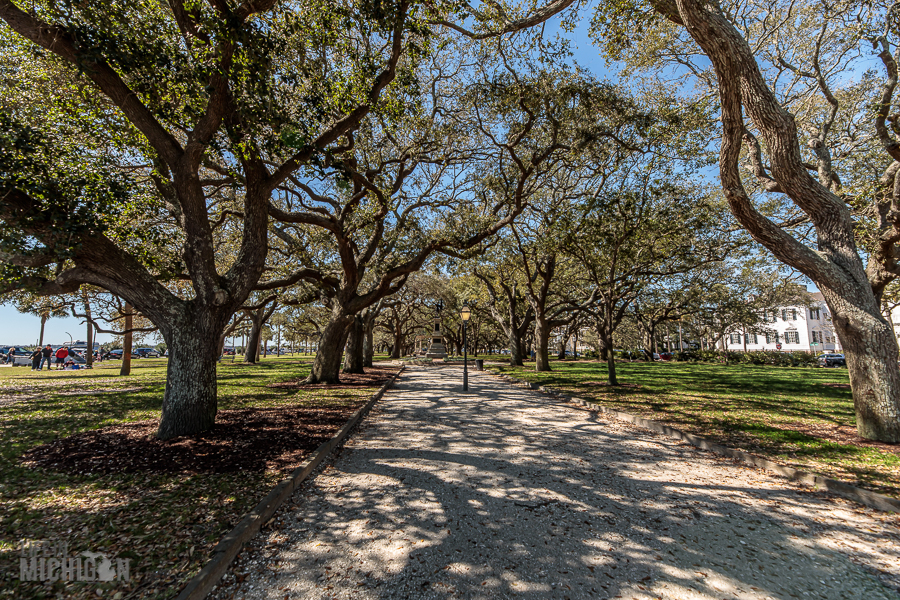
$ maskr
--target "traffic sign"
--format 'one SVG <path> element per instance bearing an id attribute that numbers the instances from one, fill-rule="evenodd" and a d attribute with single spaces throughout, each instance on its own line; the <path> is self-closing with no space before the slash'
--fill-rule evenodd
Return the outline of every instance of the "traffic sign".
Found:
<path id="1" fill-rule="evenodd" d="M 776 345 L 776 349 L 780 350 L 782 348 L 782 344 L 781 343 L 777 343 Z"/>

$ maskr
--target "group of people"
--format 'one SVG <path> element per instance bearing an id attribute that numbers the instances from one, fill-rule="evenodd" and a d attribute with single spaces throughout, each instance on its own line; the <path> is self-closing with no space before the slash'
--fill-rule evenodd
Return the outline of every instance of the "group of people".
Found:
<path id="1" fill-rule="evenodd" d="M 42 371 L 45 361 L 49 371 L 53 369 L 53 359 L 55 356 L 55 360 L 57 370 L 69 369 L 70 370 L 80 368 L 70 356 L 70 352 L 69 348 L 64 346 L 57 349 L 55 353 L 49 344 L 42 348 L 39 348 L 31 354 L 32 370 Z"/>

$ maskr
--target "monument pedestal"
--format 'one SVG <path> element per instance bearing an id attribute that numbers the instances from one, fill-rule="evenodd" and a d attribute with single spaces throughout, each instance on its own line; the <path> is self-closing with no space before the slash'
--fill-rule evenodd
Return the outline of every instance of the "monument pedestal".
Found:
<path id="1" fill-rule="evenodd" d="M 443 343 L 443 337 L 440 330 L 440 324 L 438 320 L 435 324 L 435 329 L 433 333 L 431 343 L 425 357 L 430 358 L 443 359 L 447 357 L 446 347 Z"/>

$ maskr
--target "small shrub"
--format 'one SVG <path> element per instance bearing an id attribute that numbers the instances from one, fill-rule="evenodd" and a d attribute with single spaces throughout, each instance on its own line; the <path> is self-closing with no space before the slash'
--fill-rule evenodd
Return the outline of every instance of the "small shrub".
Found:
<path id="1" fill-rule="evenodd" d="M 713 363 L 720 362 L 724 359 L 723 353 L 715 350 L 699 350 L 697 352 L 698 360 L 702 362 Z"/>
<path id="2" fill-rule="evenodd" d="M 817 366 L 817 358 L 814 353 L 803 352 L 799 352 L 794 354 L 794 358 L 798 365 L 804 367 L 812 367 Z"/>

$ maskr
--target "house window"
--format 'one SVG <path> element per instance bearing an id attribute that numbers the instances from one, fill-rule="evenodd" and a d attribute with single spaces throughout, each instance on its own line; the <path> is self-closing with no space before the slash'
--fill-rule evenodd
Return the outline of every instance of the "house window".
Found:
<path id="1" fill-rule="evenodd" d="M 820 320 L 821 316 L 819 308 L 813 308 L 815 309 L 810 309 L 810 319 L 813 320 Z"/>
<path id="2" fill-rule="evenodd" d="M 732 333 L 730 336 L 730 343 L 734 345 L 737 345 L 741 343 L 740 334 L 738 333 Z"/>
<path id="3" fill-rule="evenodd" d="M 782 320 L 784 321 L 793 320 L 797 320 L 797 313 L 796 309 L 782 309 Z"/>
<path id="4" fill-rule="evenodd" d="M 766 335 L 766 343 L 768 344 L 775 343 L 779 343 L 779 334 L 776 332 L 767 332 Z"/>
<path id="5" fill-rule="evenodd" d="M 811 342 L 815 343 L 819 343 L 822 342 L 821 333 L 822 332 L 815 331 L 811 331 Z"/>
<path id="6" fill-rule="evenodd" d="M 756 344 L 758 343 L 757 339 L 757 335 L 752 333 L 750 334 L 746 334 L 746 340 L 748 344 Z"/>
<path id="7" fill-rule="evenodd" d="M 799 344 L 799 332 L 795 331 L 786 331 L 785 334 L 785 343 L 790 344 Z"/>

